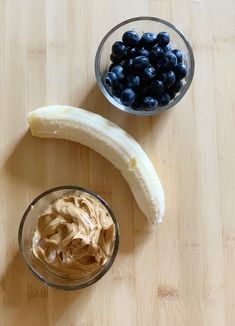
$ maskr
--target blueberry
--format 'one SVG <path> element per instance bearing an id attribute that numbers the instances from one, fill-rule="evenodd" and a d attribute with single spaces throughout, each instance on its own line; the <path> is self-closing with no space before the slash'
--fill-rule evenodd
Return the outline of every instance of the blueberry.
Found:
<path id="1" fill-rule="evenodd" d="M 123 43 L 123 42 L 118 41 L 114 43 L 112 47 L 112 52 L 113 56 L 114 56 L 120 59 L 124 59 L 127 55 L 127 48 Z"/>
<path id="2" fill-rule="evenodd" d="M 170 100 L 173 100 L 174 99 L 176 94 L 175 93 L 173 90 L 169 89 L 168 88 L 168 93 L 170 97 Z"/>
<path id="3" fill-rule="evenodd" d="M 163 47 L 167 45 L 169 43 L 170 39 L 170 37 L 168 33 L 166 32 L 160 32 L 157 36 L 157 41 L 158 45 Z"/>
<path id="4" fill-rule="evenodd" d="M 141 45 L 147 49 L 151 49 L 157 42 L 157 35 L 155 33 L 151 33 L 147 32 L 148 33 L 144 33 L 141 38 L 140 43 Z"/>
<path id="5" fill-rule="evenodd" d="M 117 97 L 120 98 L 123 90 L 124 88 L 124 86 L 120 83 L 116 83 L 112 88 L 112 94 Z"/>
<path id="6" fill-rule="evenodd" d="M 164 71 L 166 71 L 175 68 L 177 64 L 177 59 L 174 53 L 170 52 L 167 52 L 160 58 L 157 64 L 157 68 L 162 69 Z"/>
<path id="7" fill-rule="evenodd" d="M 170 44 L 167 45 L 163 48 L 164 52 L 168 52 L 172 51 L 172 48 Z"/>
<path id="8" fill-rule="evenodd" d="M 178 78 L 183 79 L 185 76 L 186 78 L 187 73 L 187 69 L 185 64 L 181 63 L 179 63 L 175 68 L 175 73 Z"/>
<path id="9" fill-rule="evenodd" d="M 160 57 L 161 58 L 163 56 L 164 52 L 162 48 L 158 46 L 154 46 L 152 50 L 151 49 L 150 57 L 151 63 L 152 61 L 155 65 L 156 64 Z"/>
<path id="10" fill-rule="evenodd" d="M 118 64 L 121 62 L 121 59 L 117 57 L 112 54 L 110 55 L 110 59 L 113 63 Z"/>
<path id="11" fill-rule="evenodd" d="M 137 56 L 137 49 L 135 48 L 128 48 L 127 51 L 127 57 L 129 58 L 133 58 Z"/>
<path id="12" fill-rule="evenodd" d="M 153 80 L 156 76 L 156 72 L 154 68 L 152 67 L 146 67 L 143 72 L 142 76 L 144 80 L 149 81 Z"/>
<path id="13" fill-rule="evenodd" d="M 111 71 L 112 71 L 112 70 L 116 65 L 117 64 L 114 63 L 110 64 L 110 65 L 108 70 Z"/>
<path id="14" fill-rule="evenodd" d="M 133 64 L 133 59 L 128 59 L 124 61 L 123 66 L 124 72 L 128 73 L 131 69 Z"/>
<path id="15" fill-rule="evenodd" d="M 149 86 L 144 85 L 140 85 L 142 86 L 138 89 L 138 93 L 137 93 L 140 99 L 144 98 L 142 97 L 148 96 L 150 92 L 149 90 Z"/>
<path id="16" fill-rule="evenodd" d="M 158 100 L 159 106 L 163 106 L 167 105 L 170 101 L 171 99 L 169 94 L 165 92 L 166 93 L 161 94 L 158 98 Z"/>
<path id="17" fill-rule="evenodd" d="M 138 56 L 144 56 L 149 57 L 150 56 L 150 52 L 146 49 L 145 48 L 141 48 L 137 53 Z"/>
<path id="18" fill-rule="evenodd" d="M 129 87 L 135 90 L 139 88 L 141 83 L 141 80 L 139 76 L 136 75 L 129 78 Z"/>
<path id="19" fill-rule="evenodd" d="M 181 89 L 183 85 L 182 81 L 180 80 L 176 80 L 176 82 L 170 87 L 170 91 L 171 89 L 174 93 L 178 93 Z"/>
<path id="20" fill-rule="evenodd" d="M 137 56 L 139 57 L 135 57 L 133 60 L 133 65 L 132 65 L 134 69 L 138 70 L 142 70 L 147 67 L 147 66 L 149 62 L 148 58 L 144 56 Z"/>
<path id="21" fill-rule="evenodd" d="M 177 63 L 182 63 L 183 56 L 181 51 L 176 49 L 172 50 L 172 52 L 176 55 L 177 59 Z"/>
<path id="22" fill-rule="evenodd" d="M 111 71 L 116 74 L 119 80 L 123 79 L 124 77 L 124 75 L 123 70 L 124 70 L 122 66 L 120 65 L 115 65 L 117 66 L 113 67 Z"/>
<path id="23" fill-rule="evenodd" d="M 129 80 L 128 75 L 124 75 L 124 78 L 120 81 L 124 87 L 125 88 L 129 88 Z"/>
<path id="24" fill-rule="evenodd" d="M 108 72 L 105 76 L 105 82 L 108 86 L 112 86 L 116 84 L 118 82 L 118 78 L 116 74 L 113 72 Z"/>
<path id="25" fill-rule="evenodd" d="M 150 95 L 155 96 L 162 94 L 165 90 L 163 82 L 159 80 L 155 80 L 150 84 L 149 91 Z"/>
<path id="26" fill-rule="evenodd" d="M 121 100 L 123 104 L 127 106 L 131 106 L 135 99 L 135 95 L 136 96 L 134 91 L 130 88 L 125 88 L 127 89 L 124 89 L 121 95 Z"/>
<path id="27" fill-rule="evenodd" d="M 140 36 L 134 31 L 130 30 L 130 31 L 125 32 L 122 37 L 122 40 L 123 42 L 126 46 L 133 47 L 137 46 L 140 40 Z"/>
<path id="28" fill-rule="evenodd" d="M 132 106 L 132 110 L 133 109 L 137 111 L 140 111 L 141 109 L 141 101 L 137 96 L 132 104 L 131 108 Z"/>
<path id="29" fill-rule="evenodd" d="M 161 77 L 161 79 L 163 82 L 165 87 L 168 88 L 174 84 L 176 80 L 176 77 L 174 72 L 173 71 L 170 71 L 163 73 Z"/>
<path id="30" fill-rule="evenodd" d="M 144 96 L 142 103 L 144 108 L 148 111 L 154 110 L 158 105 L 158 101 L 154 98 L 149 96 L 145 97 Z"/>

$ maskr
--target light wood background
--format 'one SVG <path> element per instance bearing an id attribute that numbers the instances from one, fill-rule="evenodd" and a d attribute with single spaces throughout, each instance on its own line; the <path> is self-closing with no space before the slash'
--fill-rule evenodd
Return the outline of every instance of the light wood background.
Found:
<path id="1" fill-rule="evenodd" d="M 225 326 L 235 326 L 235 87 L 235 0 L 148 0 L 85 0 L 27 0 L 0 0 L 0 206 L 0 326 L 28 325 L 89 326 Z M 17 235 L 20 219 L 26 207 L 35 196 L 51 187 L 66 184 L 77 184 L 91 189 L 102 195 L 112 207 L 120 223 L 121 241 L 119 254 L 110 272 L 97 284 L 85 290 L 69 293 L 47 288 L 33 277 L 23 264 L 18 254 Z M 95 52 L 102 37 L 111 27 L 125 19 L 140 15 L 153 15 L 173 22 L 191 39 L 195 53 L 196 67 L 194 80 L 189 92 L 175 109 L 154 118 L 139 118 L 125 114 L 111 107 L 96 87 L 93 65 Z M 40 106 L 57 103 L 83 107 L 108 117 L 130 132 L 142 145 L 155 165 L 164 186 L 166 197 L 166 214 L 164 222 L 156 228 L 147 225 L 145 218 L 138 208 L 127 185 L 118 171 L 101 156 L 81 145 L 64 141 L 35 139 L 29 134 L 26 118 L 28 111 Z"/>

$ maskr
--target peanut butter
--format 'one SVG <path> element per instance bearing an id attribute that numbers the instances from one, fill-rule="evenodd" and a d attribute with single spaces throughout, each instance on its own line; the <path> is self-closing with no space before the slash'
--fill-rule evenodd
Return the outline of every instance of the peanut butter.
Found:
<path id="1" fill-rule="evenodd" d="M 109 213 L 105 207 L 94 197 L 86 193 L 82 193 L 80 196 L 70 195 L 66 196 L 51 203 L 42 215 L 40 215 L 34 232 L 32 243 L 32 248 L 35 258 L 39 260 L 50 268 L 62 275 L 70 277 L 81 277 L 96 273 L 103 268 L 103 267 L 111 257 L 113 252 L 115 240 L 115 226 Z"/>

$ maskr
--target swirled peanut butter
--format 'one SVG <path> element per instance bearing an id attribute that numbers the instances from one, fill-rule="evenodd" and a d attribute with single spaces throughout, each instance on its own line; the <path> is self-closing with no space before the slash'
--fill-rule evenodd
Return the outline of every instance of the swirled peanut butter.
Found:
<path id="1" fill-rule="evenodd" d="M 83 193 L 79 196 L 69 195 L 57 200 L 51 204 L 39 218 L 34 233 L 32 243 L 32 248 L 35 258 L 48 265 L 52 269 L 60 273 L 69 277 L 81 277 L 98 272 L 106 263 L 112 255 L 114 247 L 115 237 L 115 226 L 110 215 L 104 206 L 94 197 L 86 193 Z"/>

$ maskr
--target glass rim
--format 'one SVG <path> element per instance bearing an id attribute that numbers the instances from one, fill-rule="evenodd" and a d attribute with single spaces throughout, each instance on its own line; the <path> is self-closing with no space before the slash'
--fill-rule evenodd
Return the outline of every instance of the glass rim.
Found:
<path id="1" fill-rule="evenodd" d="M 45 191 L 37 196 L 33 200 L 28 206 L 25 211 L 21 219 L 18 232 L 18 243 L 20 251 L 21 256 L 26 265 L 33 274 L 41 281 L 49 286 L 53 288 L 59 289 L 67 291 L 71 291 L 80 289 L 85 288 L 95 283 L 103 277 L 108 271 L 111 267 L 117 255 L 119 246 L 119 226 L 116 218 L 113 212 L 109 206 L 103 198 L 96 193 L 79 186 L 71 185 L 66 185 L 64 186 L 59 186 L 51 188 Z M 56 192 L 62 190 L 72 190 L 84 192 L 94 197 L 106 208 L 112 219 L 115 226 L 115 242 L 111 258 L 109 260 L 100 272 L 94 277 L 90 280 L 86 282 L 76 285 L 67 285 L 57 284 L 51 281 L 49 281 L 45 278 L 38 272 L 32 266 L 26 257 L 24 251 L 24 247 L 22 241 L 22 236 L 23 232 L 24 224 L 30 211 L 36 203 L 38 203 L 42 198 L 51 193 Z M 56 277 L 63 279 L 66 278 L 57 274 L 56 274 Z M 53 274 L 47 269 L 46 269 L 48 273 Z"/>
<path id="2" fill-rule="evenodd" d="M 98 86 L 101 91 L 107 100 L 114 106 L 124 112 L 135 115 L 140 116 L 149 116 L 156 115 L 160 113 L 169 109 L 177 104 L 184 96 L 188 90 L 192 82 L 194 74 L 195 65 L 195 61 L 192 47 L 191 43 L 187 38 L 182 31 L 178 29 L 175 25 L 167 21 L 157 17 L 149 16 L 139 16 L 137 17 L 131 18 L 120 23 L 116 25 L 108 31 L 101 41 L 97 49 L 95 57 L 94 65 L 96 78 Z M 189 74 L 187 82 L 175 100 L 172 101 L 168 104 L 160 109 L 152 111 L 138 111 L 124 105 L 116 101 L 109 93 L 103 83 L 100 74 L 99 69 L 100 65 L 101 53 L 103 47 L 105 43 L 110 36 L 112 34 L 120 28 L 125 25 L 137 21 L 151 21 L 160 23 L 169 27 L 176 32 L 179 36 L 184 42 L 187 48 L 189 55 L 191 66 L 190 74 Z"/>

